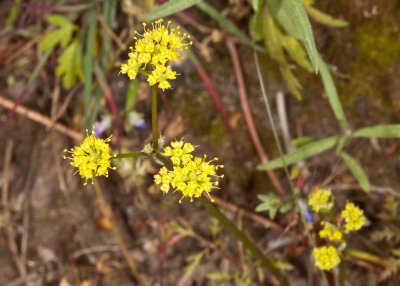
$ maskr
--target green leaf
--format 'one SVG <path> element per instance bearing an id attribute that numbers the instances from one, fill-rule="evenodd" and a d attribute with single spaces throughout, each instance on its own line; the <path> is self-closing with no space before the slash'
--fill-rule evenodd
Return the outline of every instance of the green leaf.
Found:
<path id="1" fill-rule="evenodd" d="M 370 192 L 371 188 L 369 180 L 366 174 L 360 164 L 353 158 L 349 155 L 343 152 L 340 155 L 347 167 L 353 175 L 357 180 L 361 188 L 366 192 Z"/>
<path id="2" fill-rule="evenodd" d="M 260 41 L 263 39 L 262 26 L 263 15 L 262 11 L 258 11 L 251 16 L 249 22 L 249 31 L 251 36 L 254 41 Z"/>
<path id="3" fill-rule="evenodd" d="M 48 32 L 44 35 L 40 42 L 39 47 L 41 51 L 49 51 L 53 49 L 58 45 L 64 48 L 71 40 L 74 31 L 78 29 L 78 27 L 72 23 L 69 19 L 63 16 L 54 14 L 48 15 L 47 20 L 49 23 L 59 27 L 59 28 Z"/>
<path id="4" fill-rule="evenodd" d="M 256 48 L 256 50 L 263 50 L 262 48 L 254 44 L 252 40 L 243 32 L 232 22 L 228 19 L 222 15 L 217 10 L 207 3 L 201 1 L 196 4 L 197 7 L 205 13 L 215 20 L 227 30 L 233 34 L 238 38 L 244 43 L 252 47 Z"/>
<path id="5" fill-rule="evenodd" d="M 301 136 L 303 137 L 299 137 L 292 140 L 292 144 L 297 148 L 301 148 L 301 147 L 310 143 L 316 140 L 314 137 L 308 136 Z"/>
<path id="6" fill-rule="evenodd" d="M 313 72 L 313 67 L 308 59 L 307 54 L 304 50 L 300 43 L 295 38 L 288 36 L 286 36 L 282 35 L 281 40 L 282 45 L 294 61 L 300 66 L 309 72 Z"/>
<path id="7" fill-rule="evenodd" d="M 300 0 L 270 0 L 269 3 L 272 12 L 275 16 L 284 29 L 292 36 L 303 41 L 306 47 L 307 52 L 310 59 L 315 72 L 318 73 L 319 69 L 319 65 L 318 54 L 315 44 L 314 38 L 311 25 L 308 18 L 307 14 Z"/>
<path id="8" fill-rule="evenodd" d="M 344 27 L 348 26 L 348 22 L 343 20 L 337 19 L 329 15 L 324 13 L 313 7 L 309 6 L 305 6 L 306 11 L 308 12 L 311 18 L 320 23 L 331 27 Z"/>
<path id="9" fill-rule="evenodd" d="M 328 100 L 336 118 L 344 132 L 350 132 L 349 126 L 342 107 L 335 85 L 328 67 L 321 57 L 319 55 L 320 65 L 320 72 L 324 87 Z"/>
<path id="10" fill-rule="evenodd" d="M 337 142 L 339 138 L 338 136 L 334 136 L 312 142 L 293 152 L 285 155 L 284 156 L 268 162 L 267 163 L 259 164 L 257 167 L 258 170 L 269 170 L 279 168 L 284 166 L 285 164 L 288 165 L 296 162 L 316 155 L 325 151 L 333 147 Z"/>
<path id="11" fill-rule="evenodd" d="M 187 280 L 193 273 L 199 265 L 205 254 L 205 251 L 202 251 L 198 253 L 189 257 L 189 263 L 185 268 L 184 276 L 184 280 Z"/>
<path id="12" fill-rule="evenodd" d="M 302 87 L 300 83 L 294 74 L 291 69 L 290 69 L 285 66 L 281 66 L 280 69 L 282 75 L 284 79 L 288 89 L 291 93 L 296 99 L 301 100 L 303 96 L 302 95 Z"/>
<path id="13" fill-rule="evenodd" d="M 252 0 L 251 3 L 252 6 L 254 11 L 257 12 L 261 11 L 264 6 L 265 2 L 265 0 Z"/>
<path id="14" fill-rule="evenodd" d="M 358 130 L 354 132 L 353 136 L 356 137 L 379 138 L 400 138 L 400 124 L 389 124 L 385 125 L 379 125 L 363 128 Z"/>
<path id="15" fill-rule="evenodd" d="M 271 57 L 275 60 L 281 64 L 287 64 L 283 49 L 281 42 L 281 34 L 275 22 L 270 13 L 266 12 L 265 15 L 262 27 L 262 30 L 264 39 L 264 43 L 268 50 Z"/>
<path id="16" fill-rule="evenodd" d="M 270 193 L 267 195 L 260 195 L 256 196 L 263 202 L 257 206 L 255 210 L 257 212 L 261 212 L 268 211 L 269 213 L 269 218 L 274 219 L 278 210 L 282 203 L 281 199 L 276 195 L 274 193 Z"/>
<path id="17" fill-rule="evenodd" d="M 63 87 L 67 89 L 72 87 L 78 79 L 82 78 L 81 56 L 80 43 L 78 39 L 76 39 L 68 45 L 58 59 L 58 65 L 56 69 L 56 75 L 62 77 L 62 81 Z"/>
<path id="18" fill-rule="evenodd" d="M 202 1 L 203 0 L 170 0 L 157 8 L 148 13 L 145 17 L 145 20 L 149 21 L 160 18 L 163 18 L 170 15 L 186 9 Z"/>

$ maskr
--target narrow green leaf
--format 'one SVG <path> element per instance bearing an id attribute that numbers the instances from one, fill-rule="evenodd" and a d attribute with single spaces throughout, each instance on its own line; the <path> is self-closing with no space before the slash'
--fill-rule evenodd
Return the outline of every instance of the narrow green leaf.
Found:
<path id="1" fill-rule="evenodd" d="M 292 36 L 303 41 L 306 47 L 307 52 L 310 59 L 315 72 L 318 73 L 319 69 L 319 65 L 318 54 L 315 43 L 311 25 L 306 12 L 300 0 L 270 0 L 269 2 L 272 13 L 274 14 L 278 21 L 287 32 Z"/>
<path id="2" fill-rule="evenodd" d="M 342 107 L 335 85 L 328 67 L 322 58 L 319 55 L 320 65 L 320 72 L 324 87 L 325 92 L 328 98 L 328 100 L 335 116 L 339 123 L 343 131 L 348 132 L 350 129 Z"/>
<path id="3" fill-rule="evenodd" d="M 343 20 L 337 19 L 329 15 L 324 13 L 313 7 L 309 6 L 305 6 L 306 11 L 308 12 L 311 18 L 320 23 L 331 27 L 344 27 L 348 26 L 348 22 L 347 22 Z"/>
<path id="4" fill-rule="evenodd" d="M 296 99 L 301 100 L 303 96 L 302 93 L 302 87 L 300 83 L 294 74 L 293 71 L 285 66 L 280 66 L 280 70 L 285 82 L 288 89 L 291 93 Z"/>
<path id="5" fill-rule="evenodd" d="M 337 136 L 334 136 L 312 142 L 293 152 L 285 155 L 284 156 L 270 161 L 266 163 L 260 164 L 257 167 L 258 170 L 269 170 L 278 168 L 283 167 L 286 163 L 286 165 L 291 164 L 304 159 L 314 156 L 327 150 L 335 146 L 339 137 Z"/>
<path id="6" fill-rule="evenodd" d="M 292 140 L 292 143 L 296 148 L 300 148 L 316 140 L 314 137 L 308 136 L 301 136 L 303 137 L 298 137 Z"/>
<path id="7" fill-rule="evenodd" d="M 313 68 L 308 58 L 306 53 L 301 45 L 298 41 L 298 40 L 292 37 L 282 35 L 281 40 L 282 45 L 294 61 L 300 66 L 309 72 L 313 72 Z"/>
<path id="8" fill-rule="evenodd" d="M 148 13 L 145 17 L 145 20 L 150 21 L 156 19 L 165 17 L 178 12 L 186 9 L 202 1 L 203 0 L 170 0 L 157 8 Z"/>
<path id="9" fill-rule="evenodd" d="M 371 188 L 371 186 L 368 177 L 359 163 L 353 158 L 349 155 L 343 152 L 340 155 L 347 167 L 353 175 L 357 180 L 361 188 L 366 192 L 370 192 Z"/>
<path id="10" fill-rule="evenodd" d="M 252 40 L 243 32 L 232 22 L 228 19 L 222 15 L 217 10 L 207 3 L 205 2 L 198 2 L 196 5 L 198 8 L 215 20 L 226 29 L 233 34 L 244 43 L 252 47 L 253 47 L 257 48 L 255 49 L 260 51 L 264 50 L 260 47 L 254 44 Z"/>
<path id="11" fill-rule="evenodd" d="M 205 251 L 202 251 L 198 253 L 190 256 L 189 259 L 190 260 L 189 264 L 185 267 L 184 276 L 184 280 L 186 280 L 193 275 L 194 272 L 198 267 L 205 254 Z"/>
<path id="12" fill-rule="evenodd" d="M 389 124 L 385 125 L 379 125 L 363 128 L 358 130 L 354 132 L 353 136 L 356 137 L 378 138 L 400 138 L 400 124 Z"/>
<path id="13" fill-rule="evenodd" d="M 84 100 L 84 116 L 86 124 L 86 129 L 91 127 L 88 122 L 90 118 L 89 115 L 90 100 L 92 95 L 93 83 L 94 56 L 93 52 L 95 44 L 95 40 L 97 21 L 96 10 L 89 11 L 88 20 L 88 26 L 86 30 L 86 35 L 85 50 L 83 58 L 83 66 Z"/>

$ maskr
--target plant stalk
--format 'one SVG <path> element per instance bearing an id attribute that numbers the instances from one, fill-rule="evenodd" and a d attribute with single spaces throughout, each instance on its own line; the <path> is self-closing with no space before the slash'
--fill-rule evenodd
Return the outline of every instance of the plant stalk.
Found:
<path id="1" fill-rule="evenodd" d="M 242 242 L 261 263 L 279 282 L 279 285 L 284 286 L 289 286 L 289 284 L 285 277 L 284 277 L 274 265 L 261 251 L 252 241 L 229 220 L 216 206 L 203 196 L 201 196 L 200 200 L 203 205 L 208 211 L 211 214 L 223 224 L 236 238 Z"/>
<path id="2" fill-rule="evenodd" d="M 153 86 L 152 89 L 152 133 L 153 153 L 157 153 L 158 151 L 158 136 L 157 117 L 157 87 Z"/>
<path id="3" fill-rule="evenodd" d="M 138 272 L 137 267 L 135 262 L 130 255 L 127 247 L 122 238 L 122 236 L 116 222 L 111 208 L 105 199 L 102 191 L 100 187 L 98 182 L 94 182 L 94 187 L 97 198 L 98 204 L 102 215 L 110 221 L 112 226 L 112 233 L 126 261 L 133 277 L 135 278 L 140 285 L 147 285 L 147 283 L 143 276 Z"/>

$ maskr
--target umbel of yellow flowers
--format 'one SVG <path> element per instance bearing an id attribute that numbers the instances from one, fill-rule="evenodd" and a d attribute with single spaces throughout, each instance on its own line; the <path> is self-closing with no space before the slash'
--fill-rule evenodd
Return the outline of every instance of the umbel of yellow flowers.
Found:
<path id="1" fill-rule="evenodd" d="M 79 146 L 76 146 L 70 150 L 65 149 L 64 152 L 66 153 L 70 153 L 73 157 L 68 157 L 64 155 L 64 159 L 69 159 L 71 160 L 70 164 L 79 169 L 76 171 L 85 181 L 85 186 L 90 179 L 93 185 L 95 176 L 103 176 L 108 177 L 108 169 L 115 169 L 115 167 L 111 167 L 111 159 L 116 155 L 111 155 L 110 152 L 109 142 L 111 141 L 110 137 L 106 139 L 101 139 L 96 137 L 94 131 L 89 136 L 87 130 L 87 136 Z"/>
<path id="2" fill-rule="evenodd" d="M 193 43 L 189 40 L 191 36 L 186 33 L 181 34 L 179 26 L 176 29 L 172 27 L 170 20 L 165 27 L 162 18 L 152 23 L 152 29 L 146 29 L 146 24 L 143 23 L 144 29 L 144 33 L 140 34 L 136 31 L 137 37 L 133 37 L 136 41 L 134 47 L 130 47 L 129 60 L 125 63 L 121 64 L 121 73 L 126 74 L 131 80 L 136 78 L 138 73 L 145 75 L 150 86 L 157 85 L 161 89 L 167 89 L 171 87 L 169 80 L 176 79 L 176 72 L 171 69 L 167 64 L 170 62 L 181 60 L 181 52 Z"/>
<path id="3" fill-rule="evenodd" d="M 216 174 L 216 170 L 223 167 L 223 165 L 214 165 L 210 163 L 219 159 L 215 158 L 207 162 L 205 154 L 203 158 L 195 157 L 191 154 L 195 149 L 192 144 L 181 141 L 175 141 L 171 143 L 171 147 L 165 147 L 163 155 L 171 158 L 173 165 L 173 170 L 169 170 L 165 167 L 161 168 L 158 174 L 153 177 L 156 184 L 161 184 L 161 189 L 164 193 L 168 193 L 171 186 L 176 191 L 181 192 L 182 196 L 179 202 L 181 202 L 184 197 L 189 197 L 192 202 L 194 198 L 199 198 L 204 191 L 209 197 L 209 192 L 211 192 L 213 188 L 217 188 L 218 182 L 213 180 L 217 177 L 223 177 L 223 175 L 219 176 Z"/>
<path id="4" fill-rule="evenodd" d="M 321 270 L 330 270 L 337 266 L 341 262 L 339 249 L 343 249 L 346 245 L 343 240 L 344 234 L 360 230 L 365 225 L 366 221 L 363 210 L 351 202 L 347 202 L 344 209 L 340 214 L 340 221 L 338 225 L 336 225 L 327 221 L 321 221 L 322 228 L 318 234 L 321 239 L 325 239 L 329 245 L 313 248 L 313 256 L 315 261 L 315 265 Z M 314 212 L 323 214 L 331 212 L 334 205 L 334 198 L 330 189 L 317 187 L 309 197 L 308 202 L 309 205 Z M 335 247 L 338 245 L 339 243 L 339 247 Z"/>

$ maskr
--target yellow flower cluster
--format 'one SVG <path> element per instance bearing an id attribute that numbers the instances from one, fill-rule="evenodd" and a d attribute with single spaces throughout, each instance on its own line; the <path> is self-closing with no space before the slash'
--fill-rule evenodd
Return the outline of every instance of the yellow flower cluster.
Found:
<path id="1" fill-rule="evenodd" d="M 323 225 L 323 229 L 319 231 L 319 235 L 321 239 L 326 238 L 331 241 L 342 241 L 343 237 L 343 233 L 334 225 L 328 222 L 322 220 L 321 225 Z"/>
<path id="2" fill-rule="evenodd" d="M 85 179 L 84 185 L 87 185 L 88 180 L 92 180 L 92 185 L 95 176 L 103 176 L 108 177 L 108 169 L 116 169 L 113 167 L 111 167 L 111 159 L 115 156 L 110 154 L 110 150 L 109 143 L 111 140 L 110 138 L 104 139 L 97 138 L 93 131 L 92 134 L 87 136 L 79 146 L 76 146 L 70 150 L 65 149 L 64 152 L 72 154 L 72 157 L 66 157 L 64 154 L 64 159 L 69 159 L 71 160 L 70 164 L 78 169 L 77 171 L 81 177 Z"/>
<path id="3" fill-rule="evenodd" d="M 344 240 L 344 234 L 361 229 L 366 224 L 366 218 L 362 209 L 349 201 L 341 212 L 341 218 L 338 224 L 332 223 L 328 221 L 322 221 L 321 223 L 322 229 L 317 233 L 321 239 L 326 239 L 328 244 L 320 247 L 314 248 L 313 253 L 315 264 L 320 270 L 330 270 L 340 263 L 340 250 L 342 250 L 346 247 L 346 243 Z M 316 190 L 309 196 L 308 203 L 314 212 L 330 213 L 334 205 L 334 198 L 330 190 L 316 187 Z"/>
<path id="4" fill-rule="evenodd" d="M 334 204 L 334 199 L 330 190 L 324 188 L 316 187 L 312 194 L 309 196 L 308 203 L 314 212 L 329 212 L 332 208 Z"/>
<path id="5" fill-rule="evenodd" d="M 133 37 L 136 41 L 135 46 L 130 48 L 131 51 L 128 55 L 129 58 L 127 63 L 121 64 L 121 74 L 127 74 L 130 79 L 135 79 L 139 72 L 147 76 L 147 80 L 150 86 L 158 84 L 158 87 L 163 90 L 171 87 L 169 80 L 176 79 L 176 72 L 166 65 L 168 61 L 178 61 L 181 57 L 181 52 L 193 43 L 189 40 L 191 36 L 186 33 L 181 34 L 179 27 L 173 28 L 169 20 L 167 26 L 163 26 L 163 18 L 152 23 L 152 29 L 146 30 L 146 24 L 143 24 L 144 28 L 144 35 L 134 32 L 141 38 Z"/>
<path id="6" fill-rule="evenodd" d="M 340 262 L 341 261 L 340 256 L 337 249 L 333 246 L 321 246 L 323 247 L 318 247 L 313 249 L 313 255 L 317 268 L 321 270 L 330 270 L 337 266 Z"/>
<path id="7" fill-rule="evenodd" d="M 181 202 L 184 197 L 189 197 L 192 202 L 194 198 L 199 198 L 204 191 L 209 197 L 209 192 L 218 185 L 218 181 L 213 181 L 213 178 L 220 177 L 224 175 L 218 176 L 215 171 L 224 166 L 222 165 L 212 165 L 211 162 L 219 159 L 216 158 L 210 161 L 205 161 L 206 156 L 203 158 L 195 157 L 191 154 L 195 148 L 192 144 L 181 141 L 175 141 L 171 143 L 171 147 L 165 147 L 163 155 L 170 157 L 173 164 L 173 170 L 169 170 L 165 167 L 160 168 L 159 174 L 154 175 L 154 180 L 156 184 L 161 184 L 161 189 L 164 193 L 168 193 L 171 186 L 174 190 L 182 193 L 182 197 L 179 202 Z"/>
<path id="8" fill-rule="evenodd" d="M 363 210 L 361 209 L 357 206 L 350 202 L 348 202 L 345 207 L 345 209 L 341 212 L 341 216 L 344 220 L 345 222 L 344 227 L 346 232 L 356 231 L 362 228 L 366 222 L 366 218 L 365 218 Z"/>

